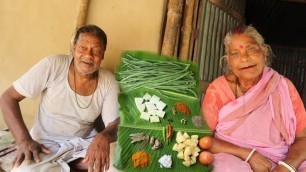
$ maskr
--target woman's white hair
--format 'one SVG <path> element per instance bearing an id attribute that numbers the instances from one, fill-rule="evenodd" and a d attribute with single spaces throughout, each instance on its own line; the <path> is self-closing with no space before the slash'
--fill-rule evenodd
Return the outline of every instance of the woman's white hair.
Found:
<path id="1" fill-rule="evenodd" d="M 220 60 L 220 66 L 223 71 L 225 75 L 231 74 L 232 72 L 230 68 L 227 60 L 229 51 L 229 46 L 231 43 L 234 36 L 237 35 L 244 34 L 254 39 L 263 51 L 265 47 L 266 48 L 268 49 L 266 56 L 266 66 L 270 66 L 272 61 L 273 55 L 274 57 L 272 50 L 270 46 L 266 44 L 263 37 L 253 26 L 239 25 L 235 27 L 227 33 L 224 39 L 224 43 L 226 55 L 222 56 Z"/>

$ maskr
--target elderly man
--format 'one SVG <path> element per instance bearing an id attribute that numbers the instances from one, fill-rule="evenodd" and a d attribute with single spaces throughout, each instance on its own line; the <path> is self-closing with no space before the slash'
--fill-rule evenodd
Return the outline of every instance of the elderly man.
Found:
<path id="1" fill-rule="evenodd" d="M 109 169 L 110 163 L 110 143 L 116 141 L 117 131 L 117 127 L 119 123 L 118 108 L 118 96 L 119 88 L 115 79 L 112 73 L 100 67 L 101 62 L 104 58 L 107 42 L 106 34 L 99 27 L 92 25 L 88 25 L 78 29 L 75 35 L 71 55 L 51 55 L 43 59 L 34 66 L 2 94 L 0 101 L 1 109 L 5 120 L 16 141 L 18 148 L 17 154 L 13 164 L 15 171 L 70 171 L 70 168 L 82 170 L 88 169 L 88 171 L 101 171 Z M 34 126 L 29 133 L 23 120 L 19 104 L 25 97 L 34 98 L 41 95 L 41 100 Z M 94 121 L 101 116 L 106 129 L 97 133 L 94 129 Z"/>

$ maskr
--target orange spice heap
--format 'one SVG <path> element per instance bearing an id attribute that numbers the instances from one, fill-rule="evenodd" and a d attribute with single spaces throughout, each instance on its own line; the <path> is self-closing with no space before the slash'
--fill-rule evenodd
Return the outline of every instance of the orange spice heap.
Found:
<path id="1" fill-rule="evenodd" d="M 179 102 L 175 104 L 175 109 L 185 114 L 190 115 L 190 110 L 187 105 L 181 102 Z"/>
<path id="2" fill-rule="evenodd" d="M 150 159 L 149 154 L 143 151 L 139 151 L 135 153 L 132 156 L 132 160 L 134 164 L 134 167 L 137 168 L 137 167 L 144 168 L 148 166 L 150 162 Z"/>

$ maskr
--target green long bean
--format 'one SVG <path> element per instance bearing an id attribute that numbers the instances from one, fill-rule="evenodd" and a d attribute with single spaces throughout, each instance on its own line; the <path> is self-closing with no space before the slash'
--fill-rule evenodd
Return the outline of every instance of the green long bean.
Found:
<path id="1" fill-rule="evenodd" d="M 119 83 L 122 88 L 126 91 L 132 91 L 139 88 L 144 88 L 155 89 L 159 91 L 169 91 L 182 94 L 187 94 L 191 96 L 197 97 L 195 90 L 196 85 L 196 81 L 190 68 L 190 64 L 174 61 L 150 60 L 144 60 L 136 58 L 129 54 L 126 54 L 126 56 L 122 58 L 122 64 L 117 73 L 119 76 Z"/>

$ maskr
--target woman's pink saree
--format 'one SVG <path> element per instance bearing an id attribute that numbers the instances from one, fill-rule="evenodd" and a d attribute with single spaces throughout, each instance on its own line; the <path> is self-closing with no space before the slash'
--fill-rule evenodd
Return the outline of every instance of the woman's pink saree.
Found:
<path id="1" fill-rule="evenodd" d="M 296 124 L 296 119 L 288 89 L 288 85 L 284 77 L 278 74 L 277 72 L 270 68 L 266 67 L 263 72 L 262 79 L 243 96 L 230 102 L 220 109 L 219 114 L 218 123 L 216 127 L 215 137 L 242 147 L 253 149 L 254 147 L 261 154 L 271 160 L 272 165 L 285 158 L 290 146 L 293 142 L 295 138 Z M 248 163 L 232 155 L 221 153 L 215 155 L 214 171 L 234 171 L 239 169 L 239 171 L 252 171 Z M 228 168 L 224 168 L 228 165 Z"/>

